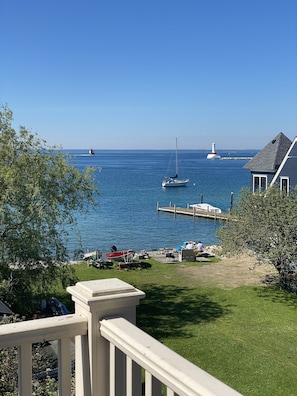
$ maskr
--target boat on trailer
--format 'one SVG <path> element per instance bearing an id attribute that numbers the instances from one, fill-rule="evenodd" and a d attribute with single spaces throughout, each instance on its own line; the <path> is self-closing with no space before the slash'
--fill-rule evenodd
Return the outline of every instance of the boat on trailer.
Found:
<path id="1" fill-rule="evenodd" d="M 85 261 L 92 260 L 99 260 L 102 256 L 102 251 L 101 251 L 97 249 L 95 251 L 87 252 L 83 254 L 83 260 L 87 260 Z"/>
<path id="2" fill-rule="evenodd" d="M 106 253 L 106 257 L 108 260 L 117 261 L 129 261 L 133 259 L 135 255 L 135 250 L 131 249 L 127 249 L 123 250 L 113 250 L 110 252 Z"/>

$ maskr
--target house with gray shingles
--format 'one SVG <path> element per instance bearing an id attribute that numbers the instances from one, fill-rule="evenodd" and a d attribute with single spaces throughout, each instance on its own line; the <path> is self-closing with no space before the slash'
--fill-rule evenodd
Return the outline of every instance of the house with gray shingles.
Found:
<path id="1" fill-rule="evenodd" d="M 281 131 L 275 138 L 271 141 L 254 157 L 243 167 L 251 170 L 251 190 L 254 192 L 258 190 L 266 190 L 269 186 L 278 185 L 280 189 L 289 193 L 290 189 L 297 186 L 297 137 L 292 141 L 285 136 Z"/>

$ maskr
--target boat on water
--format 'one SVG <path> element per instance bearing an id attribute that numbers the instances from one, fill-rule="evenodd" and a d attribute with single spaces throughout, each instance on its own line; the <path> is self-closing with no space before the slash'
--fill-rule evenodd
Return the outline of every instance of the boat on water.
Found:
<path id="1" fill-rule="evenodd" d="M 212 143 L 212 146 L 211 153 L 210 153 L 207 155 L 207 159 L 219 159 L 221 158 L 220 155 L 217 154 L 215 148 L 215 143 Z"/>
<path id="2" fill-rule="evenodd" d="M 202 203 L 198 204 L 193 204 L 189 205 L 189 207 L 194 209 L 198 211 L 202 211 L 214 213 L 222 213 L 222 210 L 220 208 L 216 207 L 213 206 L 207 203 Z"/>
<path id="3" fill-rule="evenodd" d="M 119 250 L 114 246 L 112 246 L 110 252 L 106 253 L 106 257 L 108 260 L 117 261 L 131 261 L 135 255 L 135 250 L 131 249 Z"/>
<path id="4" fill-rule="evenodd" d="M 178 176 L 178 156 L 177 141 L 177 137 L 176 139 L 176 155 L 175 159 L 176 165 L 176 175 L 167 177 L 165 179 L 162 183 L 162 187 L 183 187 L 187 185 L 189 181 L 189 179 L 179 179 Z"/>
<path id="5" fill-rule="evenodd" d="M 95 153 L 93 149 L 92 148 L 88 150 L 88 153 L 83 153 L 75 154 L 75 157 L 88 157 L 92 156 L 91 157 L 95 155 Z"/>

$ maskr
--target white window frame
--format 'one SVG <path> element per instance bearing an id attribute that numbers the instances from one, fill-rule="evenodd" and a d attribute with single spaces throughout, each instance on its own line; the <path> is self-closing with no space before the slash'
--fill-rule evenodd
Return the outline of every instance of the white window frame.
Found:
<path id="1" fill-rule="evenodd" d="M 268 179 L 267 175 L 263 174 L 256 174 L 258 175 L 253 175 L 253 193 L 257 191 L 266 191 L 267 189 L 268 183 Z M 259 180 L 259 185 L 258 189 L 255 189 L 255 179 L 258 178 Z M 265 180 L 264 185 L 265 183 L 265 187 L 263 190 L 261 187 L 263 184 L 263 179 Z"/>
<path id="2" fill-rule="evenodd" d="M 283 181 L 286 181 L 287 186 L 286 187 L 286 192 L 287 196 L 289 193 L 289 189 L 290 185 L 289 181 L 289 177 L 285 177 L 284 176 L 280 177 L 280 190 L 283 191 L 284 191 L 283 186 Z"/>

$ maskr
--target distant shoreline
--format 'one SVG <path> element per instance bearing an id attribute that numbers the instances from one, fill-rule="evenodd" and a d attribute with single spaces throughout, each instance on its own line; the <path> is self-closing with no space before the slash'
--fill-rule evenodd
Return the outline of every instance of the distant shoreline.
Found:
<path id="1" fill-rule="evenodd" d="M 172 149 L 167 149 L 163 148 L 159 149 L 154 148 L 150 149 L 131 148 L 131 149 L 126 148 L 122 149 L 118 148 L 113 149 L 107 148 L 96 148 L 93 150 L 97 153 L 98 152 L 171 152 L 174 150 Z M 256 152 L 256 153 L 260 151 L 262 149 L 220 149 L 221 150 L 217 154 L 223 153 L 227 154 L 245 152 L 249 152 L 253 153 Z M 183 152 L 196 153 L 206 154 L 210 151 L 206 149 L 179 149 L 179 152 Z M 80 148 L 73 149 L 69 148 L 62 148 L 62 151 L 69 152 L 78 152 L 87 151 L 86 149 Z"/>

